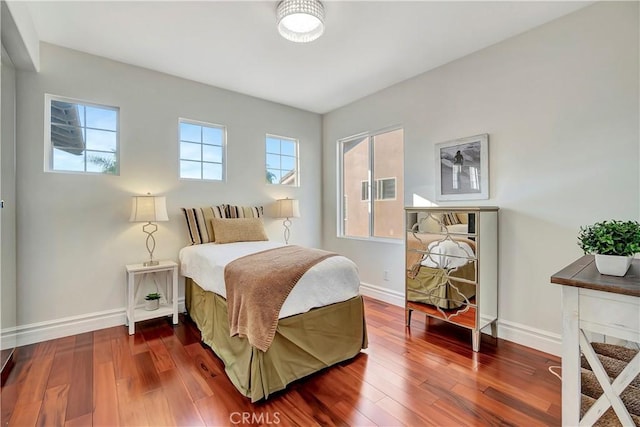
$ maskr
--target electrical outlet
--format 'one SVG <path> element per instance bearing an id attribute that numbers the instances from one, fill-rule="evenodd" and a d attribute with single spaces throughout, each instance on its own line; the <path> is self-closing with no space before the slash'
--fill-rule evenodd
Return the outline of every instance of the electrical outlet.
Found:
<path id="1" fill-rule="evenodd" d="M 388 270 L 384 270 L 383 275 L 383 277 L 384 281 L 389 281 L 389 272 Z"/>

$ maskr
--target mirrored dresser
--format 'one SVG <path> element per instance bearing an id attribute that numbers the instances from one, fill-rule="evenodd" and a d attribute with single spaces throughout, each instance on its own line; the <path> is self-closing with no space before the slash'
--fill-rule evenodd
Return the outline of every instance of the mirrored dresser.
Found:
<path id="1" fill-rule="evenodd" d="M 473 351 L 479 351 L 481 331 L 489 326 L 492 336 L 496 337 L 496 325 L 498 311 L 498 207 L 484 206 L 480 207 L 405 207 L 406 238 L 405 243 L 406 258 L 405 293 L 406 326 L 410 328 L 412 311 L 417 311 L 471 330 Z"/>

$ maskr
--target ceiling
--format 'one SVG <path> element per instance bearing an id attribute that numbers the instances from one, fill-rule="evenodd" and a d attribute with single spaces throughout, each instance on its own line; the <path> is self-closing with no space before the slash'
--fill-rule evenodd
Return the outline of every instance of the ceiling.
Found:
<path id="1" fill-rule="evenodd" d="M 47 42 L 318 113 L 325 113 L 401 81 L 528 30 L 588 5 L 593 2 L 524 2 L 346 1 L 324 1 L 326 32 L 319 40 L 306 44 L 297 44 L 279 37 L 275 23 L 276 1 L 152 1 L 67 1 L 27 2 L 36 31 L 41 41 Z"/>

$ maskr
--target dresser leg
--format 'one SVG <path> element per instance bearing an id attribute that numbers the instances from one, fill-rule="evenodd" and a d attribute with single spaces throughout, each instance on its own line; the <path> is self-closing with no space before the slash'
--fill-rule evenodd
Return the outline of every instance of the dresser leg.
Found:
<path id="1" fill-rule="evenodd" d="M 497 338 L 497 320 L 494 320 L 491 324 L 491 335 L 493 338 Z"/>
<path id="2" fill-rule="evenodd" d="M 412 311 L 411 309 L 406 309 L 405 312 L 405 318 L 406 326 L 409 327 L 411 327 L 410 326 Z"/>
<path id="3" fill-rule="evenodd" d="M 478 352 L 479 351 L 481 335 L 480 337 L 480 333 L 481 334 L 479 330 L 472 330 L 472 347 L 474 352 Z"/>

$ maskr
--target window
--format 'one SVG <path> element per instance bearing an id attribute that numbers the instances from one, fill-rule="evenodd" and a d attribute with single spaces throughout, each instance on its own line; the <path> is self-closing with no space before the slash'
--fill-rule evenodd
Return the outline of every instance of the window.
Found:
<path id="1" fill-rule="evenodd" d="M 341 236 L 365 238 L 375 237 L 403 239 L 403 183 L 404 169 L 403 129 L 393 130 L 355 136 L 339 141 L 340 169 L 340 207 L 341 211 L 339 228 Z"/>
<path id="2" fill-rule="evenodd" d="M 184 119 L 179 119 L 179 126 L 180 152 L 180 178 L 207 180 L 216 180 L 220 181 L 224 180 L 225 166 L 226 128 L 220 125 L 197 122 Z"/>
<path id="3" fill-rule="evenodd" d="M 46 124 L 45 171 L 93 173 L 119 175 L 119 108 L 106 106 L 50 95 L 46 95 L 45 99 L 46 109 L 45 116 Z"/>
<path id="4" fill-rule="evenodd" d="M 386 178 L 382 179 L 375 180 L 376 186 L 376 200 L 392 200 L 396 198 L 396 178 Z"/>
<path id="5" fill-rule="evenodd" d="M 299 186 L 298 169 L 298 140 L 290 138 L 266 135 L 266 182 L 270 184 L 277 184 Z"/>
<path id="6" fill-rule="evenodd" d="M 395 199 L 396 189 L 396 178 L 384 178 L 382 179 L 378 179 L 374 181 L 374 195 L 376 200 L 388 200 Z M 369 181 L 361 181 L 361 201 L 369 201 Z"/>
<path id="7" fill-rule="evenodd" d="M 361 201 L 369 201 L 369 182 L 367 181 L 362 181 L 361 184 Z"/>

